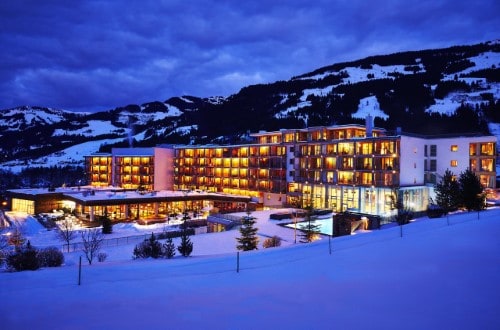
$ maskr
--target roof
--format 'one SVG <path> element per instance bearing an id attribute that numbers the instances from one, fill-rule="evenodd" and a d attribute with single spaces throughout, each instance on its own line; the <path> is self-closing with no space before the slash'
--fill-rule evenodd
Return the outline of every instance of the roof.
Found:
<path id="1" fill-rule="evenodd" d="M 86 206 L 99 205 L 134 204 L 139 203 L 177 201 L 200 200 L 232 201 L 237 202 L 250 202 L 252 197 L 219 193 L 196 191 L 165 191 L 139 192 L 135 190 L 129 190 L 113 188 L 98 189 L 85 187 L 87 188 L 58 188 L 53 191 L 49 191 L 46 189 L 22 189 L 8 190 L 7 192 L 11 197 L 16 198 L 32 200 L 56 199 L 67 199 Z"/>

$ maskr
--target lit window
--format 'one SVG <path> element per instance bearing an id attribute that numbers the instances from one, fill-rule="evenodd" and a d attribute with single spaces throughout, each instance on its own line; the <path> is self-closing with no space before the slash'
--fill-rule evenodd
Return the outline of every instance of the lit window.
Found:
<path id="1" fill-rule="evenodd" d="M 456 160 L 451 160 L 450 164 L 452 168 L 453 167 L 457 167 L 458 165 L 458 161 Z"/>
<path id="2" fill-rule="evenodd" d="M 451 148 L 452 153 L 453 152 L 457 152 L 458 150 L 458 145 L 452 145 Z"/>

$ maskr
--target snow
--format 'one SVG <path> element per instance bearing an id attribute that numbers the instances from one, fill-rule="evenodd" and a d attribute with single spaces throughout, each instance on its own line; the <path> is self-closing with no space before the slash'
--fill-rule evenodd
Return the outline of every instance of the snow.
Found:
<path id="1" fill-rule="evenodd" d="M 8 109 L 2 112 L 2 118 L 0 122 L 4 126 L 11 126 L 6 130 L 11 131 L 19 130 L 20 121 L 16 118 L 21 115 L 24 119 L 24 122 L 29 125 L 35 122 L 41 122 L 50 124 L 60 122 L 63 118 L 63 112 L 65 111 L 59 110 L 47 109 L 27 107 L 18 108 Z"/>
<path id="2" fill-rule="evenodd" d="M 67 135 L 78 135 L 80 134 L 86 136 L 93 137 L 101 135 L 114 133 L 118 130 L 123 130 L 123 128 L 119 128 L 114 125 L 109 121 L 91 120 L 87 122 L 87 126 L 77 130 L 70 130 L 56 129 L 53 134 L 53 136 L 58 136 L 66 134 Z"/>
<path id="3" fill-rule="evenodd" d="M 384 120 L 386 120 L 390 117 L 380 109 L 380 106 L 376 96 L 370 96 L 364 98 L 360 100 L 358 107 L 357 112 L 352 114 L 352 118 L 365 119 L 370 114 L 374 120 L 376 116 Z"/>
<path id="4" fill-rule="evenodd" d="M 111 144 L 123 141 L 123 137 L 120 138 L 96 140 L 86 142 L 69 147 L 61 151 L 56 152 L 46 156 L 40 157 L 31 161 L 29 166 L 38 166 L 42 167 L 59 166 L 82 166 L 84 162 L 84 157 L 92 154 L 98 152 L 102 145 Z M 3 163 L 2 165 L 15 173 L 19 173 L 24 169 L 28 167 L 24 161 L 15 160 L 13 161 Z M 132 138 L 140 141 L 144 139 L 145 132 L 141 132 L 133 136 Z"/>
<path id="5" fill-rule="evenodd" d="M 176 127 L 170 134 L 176 133 L 181 135 L 185 135 L 190 134 L 192 130 L 196 130 L 198 129 L 198 125 L 186 125 L 188 126 L 184 126 Z"/>
<path id="6" fill-rule="evenodd" d="M 42 166 L 46 167 L 53 166 L 76 165 L 82 165 L 84 161 L 84 156 L 90 155 L 98 151 L 100 146 L 107 143 L 112 143 L 122 141 L 122 137 L 117 139 L 110 139 L 91 141 L 75 145 L 65 149 L 61 152 L 57 152 L 47 156 L 41 157 L 30 162 L 30 166 Z M 3 166 L 8 167 L 12 172 L 18 173 L 28 166 L 23 162 L 13 161 L 4 163 Z"/>
<path id="7" fill-rule="evenodd" d="M 342 72 L 346 72 L 349 76 L 348 78 L 343 78 L 342 84 L 347 84 L 349 83 L 354 84 L 365 81 L 370 80 L 367 75 L 372 75 L 372 79 L 394 79 L 394 77 L 389 74 L 397 73 L 403 75 L 413 74 L 411 71 L 406 71 L 404 65 L 392 65 L 382 66 L 377 64 L 373 64 L 372 68 L 352 67 L 346 67 L 340 71 L 328 71 L 318 74 L 301 78 L 302 79 L 310 79 L 319 80 L 324 78 L 330 75 L 337 75 Z M 416 63 L 420 68 L 421 72 L 425 72 L 425 67 L 420 63 Z"/>
<path id="8" fill-rule="evenodd" d="M 183 96 L 179 97 L 179 99 L 187 103 L 194 103 L 193 101 L 185 97 L 181 97 Z"/>
<path id="9" fill-rule="evenodd" d="M 388 74 L 396 73 L 404 75 L 412 74 L 413 72 L 404 70 L 405 65 L 396 65 L 382 66 L 374 64 L 371 69 L 364 69 L 360 67 L 347 67 L 343 70 L 348 73 L 349 77 L 343 79 L 343 83 L 349 83 L 353 84 L 369 80 L 368 77 L 367 79 L 368 74 L 372 74 L 374 79 L 395 79 L 395 77 Z"/>
<path id="10" fill-rule="evenodd" d="M 2 287 L 0 291 L 2 329 L 130 329 L 145 328 L 194 329 L 251 329 L 266 328 L 291 329 L 499 329 L 500 325 L 498 293 L 500 289 L 500 240 L 500 209 L 491 209 L 480 213 L 460 213 L 437 219 L 420 218 L 404 227 L 402 238 L 399 227 L 387 225 L 380 230 L 358 232 L 354 235 L 330 239 L 326 237 L 311 244 L 293 244 L 293 230 L 276 225 L 277 221 L 269 220 L 269 211 L 254 212 L 260 235 L 278 233 L 285 241 L 282 247 L 240 253 L 238 273 L 235 237 L 239 236 L 237 230 L 214 234 L 193 235 L 194 248 L 193 256 L 186 258 L 178 256 L 170 260 L 131 260 L 133 244 L 104 248 L 109 257 L 105 262 L 88 265 L 83 263 L 80 286 L 78 283 L 78 252 L 66 253 L 66 266 L 14 273 L 0 272 Z"/>
<path id="11" fill-rule="evenodd" d="M 290 107 L 275 114 L 274 117 L 277 118 L 285 117 L 289 115 L 290 113 L 294 112 L 299 109 L 302 108 L 306 107 L 311 106 L 312 103 L 309 101 L 302 101 L 295 105 Z"/>
<path id="12" fill-rule="evenodd" d="M 471 72 L 494 67 L 499 67 L 500 65 L 500 53 L 496 52 L 493 52 L 489 51 L 468 59 L 476 65 L 474 66 L 466 69 L 459 73 L 463 73 L 466 74 Z"/>

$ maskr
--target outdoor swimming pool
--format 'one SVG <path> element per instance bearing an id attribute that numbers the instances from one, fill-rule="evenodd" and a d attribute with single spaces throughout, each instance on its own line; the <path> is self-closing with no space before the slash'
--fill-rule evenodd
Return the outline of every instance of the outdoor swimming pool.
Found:
<path id="1" fill-rule="evenodd" d="M 333 230 L 332 232 L 333 217 L 328 217 L 330 218 L 318 219 L 311 221 L 312 224 L 316 224 L 319 225 L 319 230 L 321 234 L 328 235 L 332 235 Z M 304 227 L 307 226 L 307 221 L 302 221 L 304 222 L 298 222 L 296 223 L 297 227 L 295 228 L 300 229 Z M 291 223 L 284 226 L 294 229 L 295 227 L 295 223 Z"/>

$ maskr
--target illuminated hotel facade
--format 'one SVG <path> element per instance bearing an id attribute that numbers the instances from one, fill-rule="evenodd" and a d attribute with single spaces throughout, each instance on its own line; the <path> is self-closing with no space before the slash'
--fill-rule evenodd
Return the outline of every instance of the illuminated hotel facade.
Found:
<path id="1" fill-rule="evenodd" d="M 324 208 L 339 212 L 347 210 L 370 214 L 389 216 L 394 210 L 394 198 L 399 198 L 416 212 L 425 211 L 433 192 L 433 186 L 449 168 L 456 176 L 469 167 L 477 174 L 485 188 L 495 188 L 496 178 L 496 138 L 492 136 L 423 137 L 396 132 L 392 135 L 383 129 L 373 127 L 367 119 L 367 125 L 348 125 L 287 129 L 274 132 L 260 132 L 251 135 L 255 140 L 254 144 L 215 146 L 160 146 L 153 148 L 137 148 L 113 149 L 112 154 L 97 154 L 86 157 L 90 184 L 96 186 L 107 185 L 132 189 L 141 187 L 146 190 L 175 190 L 216 192 L 250 197 L 262 207 L 280 207 L 284 206 Z"/>
<path id="2" fill-rule="evenodd" d="M 172 148 L 164 147 L 155 147 L 151 148 L 113 148 L 111 153 L 98 153 L 84 157 L 86 170 L 90 184 L 95 187 L 105 187 L 112 186 L 127 189 L 138 189 L 146 191 L 161 190 L 168 190 L 172 189 L 173 172 L 173 159 L 174 153 Z"/>

